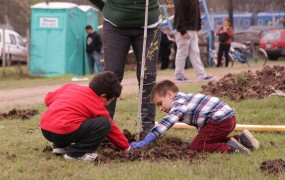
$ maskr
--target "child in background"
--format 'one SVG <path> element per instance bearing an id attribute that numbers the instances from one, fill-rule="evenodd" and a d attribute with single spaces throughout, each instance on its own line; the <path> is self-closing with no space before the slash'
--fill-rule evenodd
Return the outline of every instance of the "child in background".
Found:
<path id="1" fill-rule="evenodd" d="M 152 129 L 144 139 L 139 142 L 131 142 L 131 149 L 141 148 L 146 146 L 160 137 L 178 121 L 197 127 L 198 133 L 196 137 L 192 141 L 189 147 L 193 150 L 200 152 L 219 152 L 223 153 L 238 152 L 244 152 L 250 155 L 250 150 L 259 149 L 260 144 L 247 129 L 240 134 L 235 135 L 232 137 L 227 136 L 234 130 L 236 123 L 235 112 L 223 101 L 218 98 L 196 93 L 191 93 L 187 94 L 179 91 L 178 87 L 173 82 L 168 80 L 164 80 L 155 85 L 151 93 L 151 101 L 164 112 L 168 114 L 158 123 L 158 125 Z"/>
<path id="2" fill-rule="evenodd" d="M 122 87 L 115 74 L 111 72 L 106 71 L 95 76 L 90 82 L 88 87 L 75 84 L 67 84 L 60 88 L 52 92 L 49 92 L 45 98 L 45 103 L 48 108 L 41 116 L 40 125 L 44 137 L 49 141 L 53 143 L 53 153 L 58 154 L 64 154 L 64 158 L 70 160 L 83 160 L 92 161 L 96 159 L 97 155 L 94 151 L 97 149 L 100 144 L 106 137 L 117 146 L 125 150 L 129 149 L 130 146 L 127 139 L 112 120 L 104 106 L 109 105 L 111 101 L 120 96 Z"/>
<path id="3" fill-rule="evenodd" d="M 160 44 L 159 51 L 159 55 L 161 59 L 161 70 L 168 69 L 169 67 L 169 63 L 170 59 L 169 57 L 171 53 L 171 45 L 175 43 L 175 41 L 174 39 L 170 37 L 171 33 L 170 27 L 166 26 L 162 28 L 162 31 Z"/>

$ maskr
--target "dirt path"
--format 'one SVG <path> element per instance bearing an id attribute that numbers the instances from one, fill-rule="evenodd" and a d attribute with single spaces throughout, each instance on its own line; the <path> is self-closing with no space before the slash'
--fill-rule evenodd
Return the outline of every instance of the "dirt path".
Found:
<path id="1" fill-rule="evenodd" d="M 52 91 L 62 86 L 62 84 L 57 84 L 49 86 L 41 86 L 28 88 L 16 89 L 4 90 L 0 90 L 0 99 L 1 101 L 0 106 L 0 110 L 6 109 L 10 109 L 14 107 L 21 106 L 28 104 L 33 104 L 42 103 L 45 96 L 49 91 Z M 243 71 L 247 71 L 248 69 L 246 65 L 241 65 L 240 67 L 228 68 L 211 68 L 206 70 L 208 74 L 216 76 L 216 79 L 219 79 L 229 72 L 233 73 L 237 73 Z M 135 77 L 127 77 L 122 81 L 123 89 L 122 96 L 131 93 L 137 92 L 138 88 L 138 84 Z M 174 71 L 171 70 L 166 72 L 158 71 L 157 81 L 165 79 L 174 80 Z M 194 82 L 191 83 L 198 83 L 197 78 L 193 69 L 186 69 L 185 72 L 186 76 Z M 88 85 L 88 81 L 83 81 L 79 82 L 72 82 L 83 85 Z M 251 69 L 255 71 L 257 69 Z"/>
<path id="2" fill-rule="evenodd" d="M 33 104 L 42 103 L 44 98 L 47 93 L 56 89 L 62 86 L 62 84 L 56 84 L 54 85 L 44 86 L 30 87 L 17 89 L 1 90 L 0 91 L 0 98 L 1 102 L 0 105 L 0 109 L 12 108 L 16 106 L 19 106 L 27 104 Z M 136 92 L 138 89 L 138 84 L 135 78 L 134 78 L 128 77 L 130 78 L 125 78 L 122 83 L 123 87 L 123 90 L 122 95 L 123 95 Z M 89 81 L 80 81 L 76 82 L 72 82 L 70 83 L 74 83 L 87 86 Z M 160 77 L 157 79 L 163 78 L 167 78 L 166 74 L 165 76 Z"/>

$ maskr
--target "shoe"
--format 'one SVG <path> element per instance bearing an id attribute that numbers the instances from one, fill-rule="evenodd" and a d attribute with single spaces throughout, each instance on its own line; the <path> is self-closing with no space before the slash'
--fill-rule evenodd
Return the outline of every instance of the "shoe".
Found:
<path id="1" fill-rule="evenodd" d="M 182 78 L 177 78 L 175 81 L 179 83 L 189 83 L 193 82 L 185 77 L 180 77 Z"/>
<path id="2" fill-rule="evenodd" d="M 91 161 L 95 161 L 98 156 L 98 154 L 96 153 L 87 153 L 82 156 L 78 157 L 72 157 L 66 154 L 64 156 L 65 159 L 70 160 L 76 160 Z"/>
<path id="3" fill-rule="evenodd" d="M 240 133 L 239 137 L 241 144 L 242 144 L 247 148 L 253 150 L 259 149 L 260 147 L 260 142 L 251 134 L 249 130 L 243 130 L 241 134 Z"/>
<path id="4" fill-rule="evenodd" d="M 229 145 L 230 147 L 234 152 L 238 152 L 238 153 L 240 152 L 248 154 L 250 154 L 250 150 L 248 149 L 240 143 L 235 139 L 233 137 L 229 139 L 227 143 L 228 147 Z"/>
<path id="5" fill-rule="evenodd" d="M 199 80 L 202 81 L 213 81 L 215 78 L 215 76 L 207 76 L 201 79 Z"/>
<path id="6" fill-rule="evenodd" d="M 52 150 L 53 153 L 58 155 L 62 155 L 66 153 L 66 150 L 63 148 L 53 148 L 53 152 Z"/>

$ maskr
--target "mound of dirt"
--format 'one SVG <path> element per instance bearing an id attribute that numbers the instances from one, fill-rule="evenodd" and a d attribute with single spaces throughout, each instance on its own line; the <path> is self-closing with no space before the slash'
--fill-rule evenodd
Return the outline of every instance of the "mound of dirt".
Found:
<path id="1" fill-rule="evenodd" d="M 285 172 L 285 161 L 282 159 L 278 159 L 274 160 L 269 160 L 262 163 L 260 167 L 261 170 L 267 172 L 267 173 L 278 174 L 284 172 Z"/>
<path id="2" fill-rule="evenodd" d="M 120 162 L 137 161 L 142 161 L 146 160 L 155 162 L 163 159 L 167 159 L 171 161 L 177 161 L 175 160 L 185 159 L 191 162 L 195 159 L 201 159 L 204 157 L 200 154 L 195 151 L 189 150 L 189 143 L 185 142 L 178 138 L 160 138 L 159 140 L 153 143 L 149 146 L 145 148 L 132 150 L 133 151 L 124 151 L 120 150 L 108 141 L 104 141 L 101 146 L 101 148 L 99 152 L 99 156 L 98 161 L 101 163 L 106 163 L 114 161 Z M 128 138 L 129 142 L 133 142 L 135 139 L 135 135 L 132 135 L 128 130 L 124 130 L 124 135 Z M 147 134 L 140 134 L 140 139 L 144 138 Z"/>
<path id="3" fill-rule="evenodd" d="M 99 155 L 95 163 L 125 162 L 134 161 L 151 161 L 156 162 L 160 160 L 166 159 L 172 161 L 183 159 L 188 160 L 191 162 L 195 159 L 203 159 L 203 154 L 193 151 L 189 150 L 189 143 L 185 142 L 178 138 L 166 138 L 162 137 L 157 141 L 153 143 L 149 146 L 145 148 L 140 149 L 136 149 L 129 151 L 125 151 L 120 149 L 113 144 L 107 139 L 101 143 L 100 147 L 98 150 Z M 135 135 L 130 133 L 126 128 L 123 132 L 127 139 L 131 142 L 135 141 Z M 52 146 L 45 146 L 42 152 L 48 152 L 52 151 Z M 146 135 L 146 133 L 140 133 L 140 139 L 143 139 Z"/>
<path id="4" fill-rule="evenodd" d="M 206 85 L 202 86 L 202 90 L 201 93 L 221 97 L 227 97 L 233 101 L 237 101 L 245 99 L 260 99 L 264 98 L 269 97 L 270 94 L 274 92 L 274 90 L 278 90 L 285 91 L 285 67 L 276 65 L 272 67 L 266 66 L 261 70 L 257 70 L 255 73 L 249 70 L 249 71 L 236 74 L 230 74 L 232 73 L 227 74 L 222 78 L 218 81 L 211 81 Z"/>
<path id="5" fill-rule="evenodd" d="M 8 112 L 6 113 L 0 113 L 0 120 L 3 119 L 20 119 L 25 120 L 29 119 L 35 115 L 37 115 L 39 113 L 37 109 L 27 109 L 21 110 L 17 109 L 13 109 Z"/>

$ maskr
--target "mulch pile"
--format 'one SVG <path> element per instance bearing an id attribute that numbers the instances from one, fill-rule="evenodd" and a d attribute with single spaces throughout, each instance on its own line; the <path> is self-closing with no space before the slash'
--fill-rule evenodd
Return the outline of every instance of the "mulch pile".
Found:
<path id="1" fill-rule="evenodd" d="M 13 109 L 8 112 L 6 113 L 0 113 L 0 120 L 3 119 L 19 119 L 26 120 L 31 118 L 35 115 L 39 114 L 39 111 L 36 109 L 27 109 L 21 110 L 17 109 Z"/>
<path id="2" fill-rule="evenodd" d="M 280 173 L 285 172 L 285 161 L 282 159 L 277 159 L 273 160 L 269 160 L 262 163 L 260 167 L 261 170 L 266 172 L 269 173 L 277 175 Z"/>
<path id="3" fill-rule="evenodd" d="M 232 73 L 227 74 L 222 78 L 218 81 L 211 81 L 206 85 L 202 86 L 202 90 L 201 93 L 221 97 L 227 97 L 233 101 L 237 101 L 247 99 L 260 99 L 268 97 L 272 93 L 274 93 L 274 90 L 280 90 L 284 92 L 285 88 L 285 67 L 276 65 L 272 67 L 266 66 L 261 70 L 257 70 L 255 73 L 249 70 L 249 71 L 236 74 L 230 74 Z"/>

